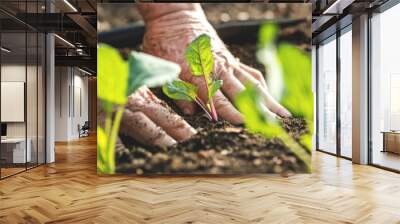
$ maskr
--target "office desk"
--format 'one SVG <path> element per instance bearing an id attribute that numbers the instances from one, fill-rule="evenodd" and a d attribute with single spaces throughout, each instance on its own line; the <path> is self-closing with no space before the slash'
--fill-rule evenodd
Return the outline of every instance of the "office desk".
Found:
<path id="1" fill-rule="evenodd" d="M 383 133 L 383 152 L 390 152 L 398 154 L 400 154 L 400 132 L 398 131 L 394 132 L 390 131 L 381 132 Z"/>
<path id="2" fill-rule="evenodd" d="M 26 153 L 25 150 L 25 138 L 7 138 L 5 139 L 1 139 L 1 157 L 6 160 L 6 163 L 20 163 L 31 162 L 31 145 L 32 143 L 30 138 L 27 138 L 27 142 Z"/>

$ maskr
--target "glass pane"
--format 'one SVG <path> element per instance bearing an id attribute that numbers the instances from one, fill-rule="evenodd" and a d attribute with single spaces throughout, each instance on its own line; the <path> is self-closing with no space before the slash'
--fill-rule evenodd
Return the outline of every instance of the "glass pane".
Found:
<path id="1" fill-rule="evenodd" d="M 30 160 L 28 160 L 28 168 L 33 167 L 37 165 L 38 156 L 37 149 L 38 151 L 37 143 L 38 121 L 37 117 L 38 115 L 38 110 L 37 106 L 38 100 L 38 90 L 37 86 L 38 80 L 38 69 L 37 65 L 38 61 L 38 51 L 37 47 L 38 43 L 38 37 L 36 32 L 30 32 L 26 34 L 28 39 L 27 44 L 28 51 L 27 60 L 28 58 L 27 67 L 27 93 L 26 97 L 27 109 L 27 141 L 28 145 L 27 149 L 30 150 Z"/>
<path id="2" fill-rule="evenodd" d="M 318 114 L 318 129 L 318 146 L 320 150 L 326 151 L 332 153 L 336 153 L 336 39 L 332 37 L 332 40 L 324 44 L 319 46 L 318 51 Z"/>
<path id="3" fill-rule="evenodd" d="M 30 160 L 27 164 L 28 169 L 29 168 L 37 166 L 38 160 L 38 141 L 37 137 L 38 129 L 38 106 L 37 108 L 38 100 L 38 33 L 34 30 L 28 29 L 27 32 L 27 96 L 26 102 L 27 106 L 27 142 L 28 146 L 27 149 L 31 151 L 30 157 L 31 156 Z M 40 10 L 38 8 L 39 6 L 37 1 L 31 1 L 27 3 L 27 7 L 26 11 L 28 15 L 32 13 L 36 13 Z M 34 21 L 39 17 L 35 17 L 28 19 L 31 23 L 35 24 L 39 21 Z"/>
<path id="4" fill-rule="evenodd" d="M 351 30 L 341 35 L 340 40 L 340 70 L 340 109 L 341 131 L 341 145 L 340 149 L 343 156 L 351 158 L 352 156 L 352 34 Z"/>
<path id="5" fill-rule="evenodd" d="M 372 90 L 371 105 L 371 119 L 372 123 L 371 127 L 372 139 L 372 163 L 393 169 L 400 170 L 400 103 L 399 99 L 400 91 L 400 64 L 398 58 L 398 52 L 400 52 L 400 45 L 397 43 L 400 38 L 400 33 L 392 27 L 398 27 L 398 21 L 400 21 L 400 5 L 397 5 L 392 8 L 380 14 L 374 15 L 371 20 L 372 30 L 372 69 L 371 86 Z"/>
<path id="6" fill-rule="evenodd" d="M 38 37 L 38 80 L 38 136 L 38 164 L 41 164 L 45 163 L 45 56 L 46 58 L 45 49 L 45 34 L 39 34 Z"/>
<path id="7" fill-rule="evenodd" d="M 1 58 L 1 114 L 2 134 L 1 145 L 2 177 L 8 176 L 24 170 L 26 165 L 26 161 L 30 161 L 31 155 L 31 151 L 26 149 L 27 145 L 26 138 L 25 100 L 26 82 L 26 32 L 4 33 L 1 34 L 1 45 L 3 50 L 1 50 L 2 57 Z"/>

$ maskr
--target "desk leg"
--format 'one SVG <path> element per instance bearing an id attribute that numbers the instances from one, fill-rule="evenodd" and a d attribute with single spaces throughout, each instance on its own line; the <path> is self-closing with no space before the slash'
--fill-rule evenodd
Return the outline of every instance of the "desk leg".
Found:
<path id="1" fill-rule="evenodd" d="M 386 135 L 387 134 L 383 133 L 383 150 L 380 152 L 386 152 Z"/>

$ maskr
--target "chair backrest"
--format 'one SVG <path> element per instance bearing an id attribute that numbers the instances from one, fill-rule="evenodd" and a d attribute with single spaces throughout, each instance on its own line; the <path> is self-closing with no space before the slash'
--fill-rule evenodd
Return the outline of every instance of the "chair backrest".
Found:
<path id="1" fill-rule="evenodd" d="M 89 129 L 90 128 L 90 124 L 89 121 L 85 121 L 84 126 L 83 124 L 82 128 L 86 128 Z"/>

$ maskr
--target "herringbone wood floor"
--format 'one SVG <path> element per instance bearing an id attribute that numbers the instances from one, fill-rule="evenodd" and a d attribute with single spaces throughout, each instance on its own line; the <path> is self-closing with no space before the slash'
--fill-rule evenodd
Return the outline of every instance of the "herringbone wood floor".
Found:
<path id="1" fill-rule="evenodd" d="M 0 181 L 0 223 L 165 223 L 308 223 L 369 223 L 373 224 L 400 223 L 400 175 L 381 170 L 373 167 L 353 165 L 348 161 L 320 153 L 313 153 L 314 174 L 308 175 L 297 175 L 287 178 L 276 176 L 184 177 L 160 177 L 142 178 L 123 176 L 97 177 L 96 172 L 96 139 L 92 137 L 75 142 L 57 145 L 57 163 L 40 167 L 10 178 Z"/>

